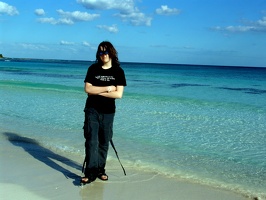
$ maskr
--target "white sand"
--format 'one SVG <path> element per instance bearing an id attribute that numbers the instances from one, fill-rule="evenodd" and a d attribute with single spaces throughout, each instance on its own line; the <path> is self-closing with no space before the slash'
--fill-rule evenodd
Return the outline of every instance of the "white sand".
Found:
<path id="1" fill-rule="evenodd" d="M 107 170 L 110 179 L 106 182 L 98 180 L 90 184 L 80 187 L 79 182 L 81 174 L 81 168 L 82 160 L 69 160 L 63 155 L 58 155 L 48 150 L 46 152 L 40 145 L 29 143 L 20 143 L 16 141 L 9 141 L 0 136 L 0 164 L 0 198 L 9 200 L 16 199 L 39 200 L 47 199 L 64 200 L 76 200 L 80 199 L 101 200 L 154 200 L 158 199 L 167 200 L 207 200 L 211 199 L 220 200 L 245 200 L 246 198 L 238 194 L 233 193 L 229 191 L 220 190 L 196 184 L 184 182 L 173 178 L 168 178 L 153 172 L 150 173 L 141 171 L 125 166 L 127 173 L 125 177 L 119 165 L 112 166 L 108 163 Z"/>

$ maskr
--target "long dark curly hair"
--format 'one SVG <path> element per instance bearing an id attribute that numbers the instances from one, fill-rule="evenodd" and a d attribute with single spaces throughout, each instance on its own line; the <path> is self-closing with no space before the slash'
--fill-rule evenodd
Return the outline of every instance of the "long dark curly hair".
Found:
<path id="1" fill-rule="evenodd" d="M 119 68 L 120 64 L 118 57 L 118 53 L 114 47 L 111 42 L 107 41 L 105 41 L 101 42 L 98 46 L 98 48 L 96 54 L 96 62 L 102 65 L 103 64 L 99 54 L 100 50 L 101 52 L 101 47 L 107 51 L 108 51 L 109 56 L 112 60 L 112 66 L 118 66 Z"/>

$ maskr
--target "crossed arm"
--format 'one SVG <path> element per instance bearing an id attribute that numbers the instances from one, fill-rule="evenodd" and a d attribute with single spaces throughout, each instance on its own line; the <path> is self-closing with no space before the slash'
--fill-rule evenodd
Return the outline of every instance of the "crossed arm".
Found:
<path id="1" fill-rule="evenodd" d="M 87 82 L 86 81 L 84 88 L 85 92 L 91 95 L 99 95 L 110 98 L 118 98 L 116 99 L 122 98 L 124 89 L 124 86 L 103 86 L 105 87 L 94 86 L 91 84 Z"/>

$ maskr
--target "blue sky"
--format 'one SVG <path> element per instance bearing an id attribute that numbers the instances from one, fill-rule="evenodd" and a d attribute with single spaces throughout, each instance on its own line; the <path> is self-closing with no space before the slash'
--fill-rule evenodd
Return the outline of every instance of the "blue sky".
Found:
<path id="1" fill-rule="evenodd" d="M 13 0 L 0 1 L 0 53 L 7 57 L 26 58 L 61 59 L 84 60 L 95 60 L 95 52 L 99 43 L 104 40 L 112 42 L 118 51 L 120 62 L 126 62 L 172 63 L 179 64 L 220 65 L 241 66 L 249 66 L 266 67 L 266 0 L 66 0 L 62 1 L 48 0 L 29 1 Z"/>

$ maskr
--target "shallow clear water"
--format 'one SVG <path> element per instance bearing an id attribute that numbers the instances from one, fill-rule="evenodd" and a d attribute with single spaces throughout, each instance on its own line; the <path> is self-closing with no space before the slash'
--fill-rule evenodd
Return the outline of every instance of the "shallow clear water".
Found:
<path id="1" fill-rule="evenodd" d="M 195 66 L 131 63 L 121 63 L 125 71 L 128 85 L 125 89 L 124 98 L 117 101 L 117 109 L 114 127 L 114 141 L 120 156 L 126 166 L 133 166 L 166 174 L 217 187 L 221 187 L 247 194 L 251 194 L 266 198 L 266 79 L 266 68 L 243 68 L 208 66 Z M 50 148 L 83 156 L 84 148 L 84 142 L 82 130 L 83 122 L 83 109 L 87 95 L 83 91 L 83 81 L 90 62 L 66 61 L 38 61 L 26 62 L 0 62 L 0 129 L 5 130 L 15 130 L 24 135 L 38 140 L 44 145 Z M 110 152 L 111 158 L 114 154 Z"/>

